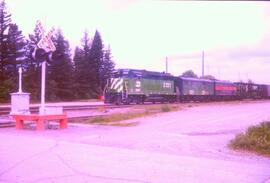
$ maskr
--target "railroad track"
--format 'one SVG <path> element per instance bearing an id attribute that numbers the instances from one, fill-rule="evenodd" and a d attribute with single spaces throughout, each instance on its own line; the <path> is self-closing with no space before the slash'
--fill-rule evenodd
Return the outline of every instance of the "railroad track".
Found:
<path id="1" fill-rule="evenodd" d="M 76 111 L 92 110 L 96 110 L 100 109 L 102 110 L 118 108 L 123 108 L 130 107 L 130 105 L 111 105 L 106 104 L 102 105 L 84 105 L 78 106 L 80 105 L 75 105 L 63 106 L 63 111 L 69 113 L 67 112 Z M 0 128 L 6 127 L 10 127 L 15 126 L 15 125 L 14 121 L 10 118 L 9 114 L 11 110 L 10 107 L 6 107 L 0 106 Z M 76 116 L 68 117 L 68 119 L 85 119 L 90 117 L 94 117 L 91 115 L 83 115 L 81 116 L 79 115 Z M 30 108 L 30 112 L 34 114 L 39 112 L 39 106 L 31 106 Z M 51 104 L 50 106 L 52 106 Z M 102 116 L 101 114 L 100 116 Z"/>
<path id="2" fill-rule="evenodd" d="M 108 109 L 119 108 L 126 108 L 132 106 L 140 105 L 142 104 L 135 104 L 123 105 L 125 104 L 117 105 L 110 104 L 96 105 L 92 105 L 88 104 L 90 105 L 64 105 L 63 108 L 64 111 L 68 111 L 85 110 L 96 110 L 100 108 Z M 9 115 L 10 111 L 11 111 L 10 107 L 2 106 L 0 104 L 0 117 L 3 115 Z M 38 113 L 39 107 L 40 106 L 31 106 L 30 108 L 30 112 L 33 113 Z M 247 100 L 237 101 L 231 101 L 232 102 L 244 102 L 242 103 L 249 102 L 254 102 L 254 100 L 246 99 Z M 143 105 L 156 105 L 151 102 L 146 102 Z M 192 103 L 190 102 L 183 102 L 179 103 L 175 103 L 177 104 L 181 104 Z M 61 106 L 59 105 L 54 105 L 50 104 L 47 106 Z M 198 102 L 201 103 L 205 103 L 203 102 Z M 209 103 L 213 103 L 211 102 L 206 102 Z M 161 103 L 157 103 L 155 104 L 159 104 Z M 227 101 L 227 102 L 231 102 L 229 101 Z M 219 101 L 222 102 L 224 101 Z M 258 99 L 257 101 L 259 101 Z"/>
<path id="3" fill-rule="evenodd" d="M 84 105 L 78 106 L 80 105 L 75 105 L 63 106 L 63 110 L 64 112 L 67 111 L 86 110 L 96 110 L 100 108 L 108 109 L 119 108 L 123 108 L 130 107 L 130 105 L 117 105 L 106 104 L 102 105 Z M 9 107 L 1 107 L 0 105 L 0 116 L 5 116 L 10 114 L 11 108 Z M 39 106 L 33 106 L 31 107 L 30 108 L 30 112 L 33 113 L 38 113 L 39 109 Z"/>

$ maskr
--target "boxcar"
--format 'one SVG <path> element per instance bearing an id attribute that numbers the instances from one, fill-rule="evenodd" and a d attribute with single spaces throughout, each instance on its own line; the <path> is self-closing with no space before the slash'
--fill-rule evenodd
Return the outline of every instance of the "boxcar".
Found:
<path id="1" fill-rule="evenodd" d="M 236 99 L 236 97 L 237 89 L 235 84 L 231 82 L 227 81 L 223 81 L 215 80 L 214 85 L 214 99 L 217 100 L 231 100 Z"/>
<path id="2" fill-rule="evenodd" d="M 258 84 L 250 83 L 236 82 L 237 92 L 237 98 L 240 99 L 258 99 L 269 98 L 270 94 L 270 89 L 269 85 Z"/>
<path id="3" fill-rule="evenodd" d="M 213 95 L 214 95 L 214 82 L 211 80 L 203 79 L 189 78 L 183 77 L 179 77 L 177 84 L 177 89 L 179 90 L 180 100 L 181 101 L 191 101 L 189 100 L 198 101 L 204 101 L 211 100 Z"/>
<path id="4" fill-rule="evenodd" d="M 259 93 L 260 97 L 259 98 L 263 99 L 267 99 L 269 95 L 268 92 L 268 85 L 261 84 L 260 86 L 259 84 Z"/>
<path id="5" fill-rule="evenodd" d="M 267 90 L 267 94 L 266 98 L 270 98 L 270 85 L 266 85 Z"/>
<path id="6" fill-rule="evenodd" d="M 269 85 L 259 84 L 252 84 L 253 87 L 251 88 L 253 89 L 252 98 L 257 99 L 265 99 L 269 97 Z"/>
<path id="7" fill-rule="evenodd" d="M 248 98 L 255 99 L 260 99 L 267 95 L 266 92 L 267 92 L 267 88 L 264 86 L 259 84 L 251 83 L 246 84 L 248 85 Z"/>
<path id="8" fill-rule="evenodd" d="M 175 102 L 176 100 L 175 81 L 175 77 L 169 74 L 165 73 L 155 72 L 143 70 L 125 69 L 120 69 L 115 72 L 113 76 L 108 82 L 105 88 L 104 94 L 105 98 L 105 103 L 142 103 L 146 101 L 153 102 Z"/>
<path id="9" fill-rule="evenodd" d="M 249 83 L 248 82 L 249 97 L 253 99 L 258 99 L 262 98 L 263 88 L 263 86 L 259 84 Z"/>
<path id="10" fill-rule="evenodd" d="M 234 83 L 236 86 L 237 91 L 236 89 L 236 95 L 237 99 L 241 99 L 239 100 L 249 98 L 249 90 L 248 83 L 240 82 L 236 82 Z"/>

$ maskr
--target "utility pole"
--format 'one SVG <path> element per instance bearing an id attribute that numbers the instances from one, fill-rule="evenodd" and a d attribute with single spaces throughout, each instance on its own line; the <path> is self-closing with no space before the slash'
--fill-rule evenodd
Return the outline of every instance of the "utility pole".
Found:
<path id="1" fill-rule="evenodd" d="M 168 57 L 166 57 L 166 73 L 168 73 Z"/>
<path id="2" fill-rule="evenodd" d="M 202 77 L 204 77 L 204 50 L 202 53 Z"/>

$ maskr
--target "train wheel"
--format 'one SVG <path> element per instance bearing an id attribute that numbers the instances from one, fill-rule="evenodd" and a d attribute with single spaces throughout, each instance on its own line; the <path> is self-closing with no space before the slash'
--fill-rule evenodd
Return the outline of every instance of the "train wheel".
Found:
<path id="1" fill-rule="evenodd" d="M 124 103 L 124 104 L 129 105 L 130 104 L 130 100 L 128 98 Z"/>
<path id="2" fill-rule="evenodd" d="M 120 105 L 121 103 L 121 98 L 120 97 L 116 97 L 115 101 L 114 99 L 114 104 L 116 105 Z"/>
<path id="3" fill-rule="evenodd" d="M 137 98 L 136 100 L 136 104 L 141 104 L 142 103 L 142 99 L 141 98 Z"/>

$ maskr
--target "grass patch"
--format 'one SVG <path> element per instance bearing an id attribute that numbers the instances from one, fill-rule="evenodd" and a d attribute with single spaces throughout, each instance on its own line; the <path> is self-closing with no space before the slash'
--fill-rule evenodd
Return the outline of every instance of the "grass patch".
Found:
<path id="1" fill-rule="evenodd" d="M 168 105 L 162 105 L 161 107 L 161 111 L 164 112 L 169 112 L 173 109 Z"/>
<path id="2" fill-rule="evenodd" d="M 98 124 L 111 126 L 124 127 L 129 127 L 136 126 L 140 123 L 138 122 L 113 122 L 109 123 L 100 123 Z"/>
<path id="3" fill-rule="evenodd" d="M 149 112 L 152 113 L 152 112 L 157 113 L 168 112 L 172 111 L 176 111 L 180 109 L 180 106 L 176 104 L 156 104 L 152 105 L 144 106 L 139 106 L 139 108 Z"/>
<path id="4" fill-rule="evenodd" d="M 133 112 L 135 113 L 129 112 L 131 113 L 120 113 L 107 115 L 101 116 L 97 116 L 92 118 L 86 121 L 89 123 L 93 123 L 108 122 L 112 122 L 121 121 L 137 118 L 147 115 L 146 113 L 136 112 L 138 113 Z"/>
<path id="5" fill-rule="evenodd" d="M 245 133 L 238 134 L 230 143 L 229 146 L 230 147 L 234 149 L 242 150 L 246 150 L 259 153 L 261 154 L 270 155 L 270 123 L 268 120 L 267 122 L 263 122 L 260 124 L 256 126 L 253 126 L 249 127 Z"/>
<path id="6" fill-rule="evenodd" d="M 133 126 L 138 124 L 137 122 L 136 124 L 130 123 L 114 123 L 117 122 L 133 119 L 151 115 L 159 113 L 167 112 L 171 111 L 175 111 L 180 109 L 179 105 L 171 105 L 163 104 L 161 105 L 155 105 L 145 106 L 135 107 L 134 109 L 130 109 L 130 111 L 125 113 L 117 113 L 99 116 L 92 117 L 86 120 L 84 120 L 84 123 L 99 124 L 103 125 L 122 126 Z"/>

